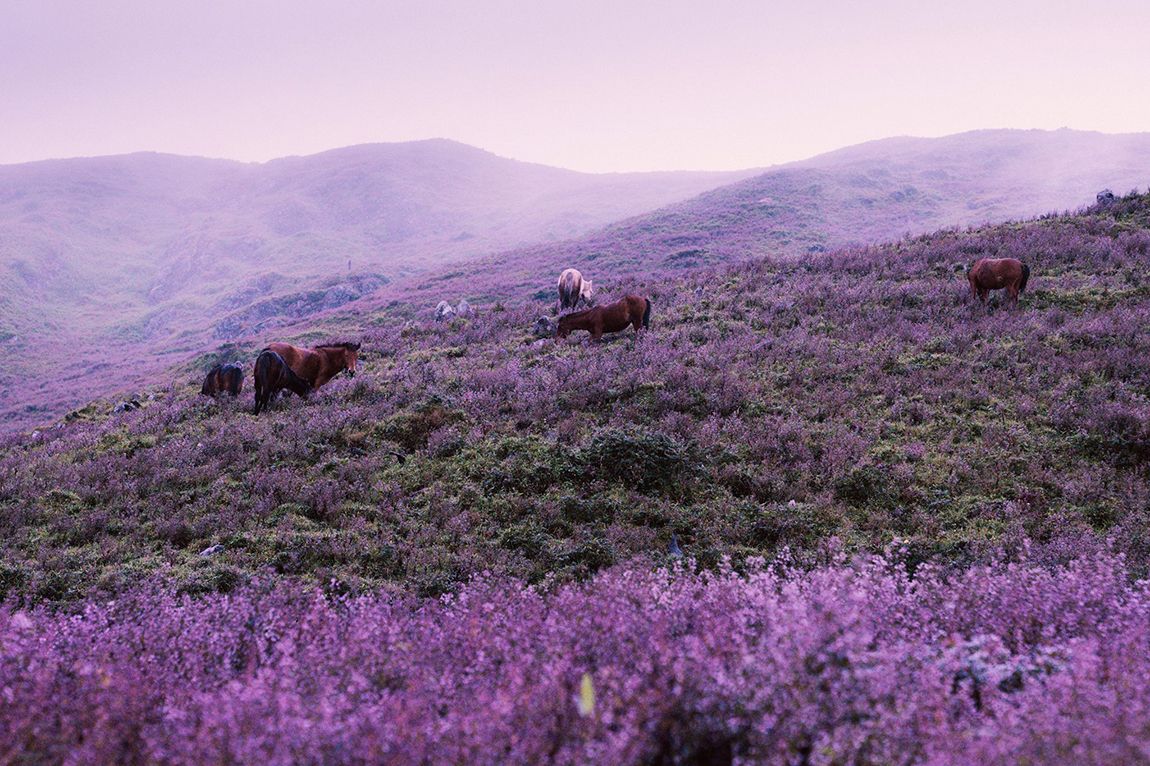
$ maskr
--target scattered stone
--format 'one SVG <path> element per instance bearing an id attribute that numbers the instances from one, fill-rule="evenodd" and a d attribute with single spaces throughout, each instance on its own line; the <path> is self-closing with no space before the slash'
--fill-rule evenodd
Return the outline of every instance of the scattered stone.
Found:
<path id="1" fill-rule="evenodd" d="M 435 319 L 437 322 L 441 322 L 449 320 L 455 316 L 455 310 L 447 301 L 443 300 L 436 306 L 435 313 Z"/>
<path id="2" fill-rule="evenodd" d="M 1096 195 L 1096 202 L 1100 205 L 1108 205 L 1114 202 L 1116 198 L 1113 192 L 1109 189 L 1104 189 Z"/>
<path id="3" fill-rule="evenodd" d="M 684 558 L 684 552 L 678 541 L 676 533 L 672 532 L 672 536 L 668 551 L 671 557 L 676 558 Z"/>
<path id="4" fill-rule="evenodd" d="M 226 547 L 222 544 L 215 544 L 201 551 L 199 555 L 202 557 L 211 557 L 224 551 Z"/>
<path id="5" fill-rule="evenodd" d="M 138 409 L 142 406 L 138 399 L 130 399 L 132 400 L 121 401 L 115 405 L 112 411 L 115 414 L 134 410 Z"/>
<path id="6" fill-rule="evenodd" d="M 556 331 L 556 326 L 548 316 L 541 316 L 534 325 L 533 333 L 538 338 L 549 338 L 554 336 Z"/>
<path id="7" fill-rule="evenodd" d="M 461 299 L 455 310 L 458 317 L 470 317 L 474 312 L 472 308 L 466 299 Z"/>

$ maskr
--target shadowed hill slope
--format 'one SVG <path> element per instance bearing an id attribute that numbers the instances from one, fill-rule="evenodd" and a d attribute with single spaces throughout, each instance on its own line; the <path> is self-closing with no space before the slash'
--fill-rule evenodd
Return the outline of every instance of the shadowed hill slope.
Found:
<path id="1" fill-rule="evenodd" d="M 624 217 L 655 208 L 742 177 L 748 173 L 696 173 L 586 174 L 509 160 L 450 141 L 434 140 L 404 144 L 360 146 L 257 164 L 151 154 L 52 161 L 0 167 L 0 351 L 13 360 L 0 375 L 0 426 L 44 421 L 107 386 L 135 382 L 141 369 L 152 369 L 155 354 L 187 355 L 210 341 L 222 341 L 347 303 L 402 275 L 528 243 L 569 238 Z M 76 381 L 57 390 L 59 398 L 36 395 L 42 384 Z"/>
<path id="2" fill-rule="evenodd" d="M 1108 187 L 1120 194 L 1150 184 L 1150 134 L 1111 135 L 1064 130 L 1052 131 L 989 130 L 934 139 L 898 138 L 863 144 L 771 170 L 572 241 L 529 247 L 502 259 L 512 270 L 522 265 L 545 273 L 571 264 L 601 278 L 613 273 L 649 273 L 659 269 L 679 270 L 767 255 L 818 253 L 847 245 L 885 242 L 946 227 L 986 224 L 1072 209 L 1093 201 L 1097 192 Z"/>
<path id="3" fill-rule="evenodd" d="M 0 583 L 7 591 L 55 601 L 117 591 L 155 571 L 191 590 L 226 589 L 261 569 L 353 590 L 383 586 L 434 595 L 485 569 L 528 579 L 579 578 L 619 560 L 661 556 L 673 534 L 705 565 L 791 548 L 810 552 L 834 535 L 850 547 L 882 548 L 896 536 L 906 541 L 910 560 L 963 560 L 1024 535 L 1053 546 L 1067 534 L 1110 533 L 1140 572 L 1148 561 L 1150 434 L 1150 196 L 1141 194 L 1077 214 L 963 231 L 944 231 L 886 246 L 840 250 L 816 259 L 770 258 L 668 278 L 641 277 L 618 286 L 653 295 L 651 331 L 592 345 L 534 340 L 530 326 L 551 300 L 484 307 L 474 318 L 439 324 L 421 319 L 418 306 L 403 303 L 370 316 L 338 310 L 324 318 L 323 332 L 363 336 L 365 357 L 355 380 L 337 379 L 306 402 L 290 399 L 266 416 L 252 417 L 250 388 L 237 403 L 199 398 L 197 375 L 182 376 L 140 410 L 111 416 L 98 404 L 62 427 L 0 441 Z M 1021 257 L 1034 271 L 1019 312 L 973 305 L 966 294 L 965 268 L 974 258 L 991 253 Z M 476 290 L 497 291 L 498 274 Z"/>
<path id="4" fill-rule="evenodd" d="M 322 328 L 323 313 L 345 305 L 357 312 L 377 312 L 389 305 L 428 310 L 441 299 L 485 301 L 548 297 L 559 269 L 574 265 L 594 279 L 601 294 L 617 292 L 624 281 L 760 257 L 814 257 L 843 244 L 885 241 L 942 227 L 1008 219 L 1076 207 L 1105 186 L 1120 192 L 1150 179 L 1150 135 L 1109 135 L 1068 131 L 981 131 L 938 139 L 892 139 L 865 144 L 759 174 L 574 239 L 564 239 L 610 219 L 718 184 L 729 175 L 709 174 L 588 175 L 503 160 L 481 151 L 443 141 L 352 148 L 258 165 L 148 155 L 0 168 L 11 176 L 0 195 L 0 219 L 17 222 L 0 228 L 5 280 L 16 287 L 0 296 L 0 348 L 14 361 L 0 372 L 0 429 L 42 424 L 101 392 L 142 385 L 175 361 L 228 355 L 235 344 L 260 344 L 300 319 Z M 490 255 L 497 248 L 550 237 L 556 240 Z"/>

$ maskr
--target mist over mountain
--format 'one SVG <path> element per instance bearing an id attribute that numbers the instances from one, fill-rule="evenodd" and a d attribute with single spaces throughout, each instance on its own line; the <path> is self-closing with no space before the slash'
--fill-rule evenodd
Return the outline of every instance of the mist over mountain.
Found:
<path id="1" fill-rule="evenodd" d="M 506 260 L 540 270 L 575 265 L 600 274 L 649 272 L 656 267 L 681 269 L 771 254 L 814 254 L 847 245 L 880 243 L 948 227 L 999 222 L 1077 208 L 1093 202 L 1097 192 L 1108 187 L 1118 194 L 1150 184 L 1150 134 L 1113 135 L 1067 130 L 1051 131 L 982 130 L 940 138 L 893 138 L 858 145 L 774 169 L 565 243 L 537 245 Z"/>
<path id="2" fill-rule="evenodd" d="M 451 141 L 431 140 L 402 144 L 363 145 L 260 164 L 153 154 L 48 161 L 0 167 L 0 348 L 21 358 L 0 373 L 0 418 L 8 419 L 28 405 L 24 381 L 115 369 L 156 354 L 180 355 L 199 350 L 207 339 L 219 341 L 257 331 L 269 322 L 301 318 L 354 300 L 402 274 L 418 272 L 529 243 L 570 238 L 618 219 L 661 206 L 748 175 L 736 172 L 679 172 L 593 175 L 510 160 Z M 100 393 L 93 387 L 64 402 L 36 402 L 30 414 L 59 415 L 65 407 Z"/>
<path id="3" fill-rule="evenodd" d="M 321 333 L 325 311 L 356 312 L 355 302 L 370 295 L 370 305 L 402 305 L 407 316 L 442 298 L 515 299 L 548 294 L 557 269 L 578 265 L 607 293 L 621 276 L 642 277 L 764 255 L 811 256 L 844 244 L 880 242 L 951 226 L 1008 220 L 1084 205 L 1104 186 L 1120 193 L 1150 183 L 1150 134 L 1110 135 L 1072 131 L 990 130 L 935 139 L 893 138 L 855 146 L 763 172 L 592 175 L 508 160 L 445 140 L 352 147 L 258 164 L 153 154 L 52 161 L 0 168 L 0 348 L 12 360 L 0 373 L 0 428 L 17 428 L 50 420 L 76 405 L 113 391 L 155 382 L 154 372 L 201 354 L 224 353 L 236 343 L 261 343 L 281 331 Z M 498 268 L 500 280 L 476 280 L 476 274 Z"/>

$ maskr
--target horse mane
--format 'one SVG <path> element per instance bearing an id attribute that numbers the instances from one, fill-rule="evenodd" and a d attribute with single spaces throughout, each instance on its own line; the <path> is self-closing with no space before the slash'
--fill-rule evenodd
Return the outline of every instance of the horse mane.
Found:
<path id="1" fill-rule="evenodd" d="M 316 349 L 341 349 L 349 351 L 356 351 L 360 346 L 360 344 L 349 342 L 342 342 L 338 343 L 326 343 L 315 346 Z"/>
<path id="2" fill-rule="evenodd" d="M 592 308 L 585 309 L 575 312 L 570 312 L 567 314 L 560 317 L 558 319 L 575 318 L 579 318 L 590 313 L 601 307 L 590 307 Z"/>

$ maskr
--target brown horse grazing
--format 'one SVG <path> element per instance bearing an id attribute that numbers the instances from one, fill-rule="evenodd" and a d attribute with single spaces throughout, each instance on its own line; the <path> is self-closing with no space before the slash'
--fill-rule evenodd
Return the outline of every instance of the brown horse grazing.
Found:
<path id="1" fill-rule="evenodd" d="M 264 349 L 272 351 L 280 355 L 297 375 L 305 380 L 314 388 L 318 388 L 346 369 L 352 378 L 355 374 L 360 343 L 325 344 L 311 349 L 304 349 L 285 343 L 273 343 Z"/>
<path id="2" fill-rule="evenodd" d="M 617 302 L 565 315 L 559 318 L 556 340 L 564 339 L 574 330 L 588 330 L 593 341 L 600 339 L 605 332 L 612 333 L 624 330 L 628 325 L 632 325 L 637 333 L 641 328 L 648 328 L 651 310 L 651 300 L 629 293 Z"/>
<path id="3" fill-rule="evenodd" d="M 257 415 L 269 406 L 276 395 L 285 388 L 306 399 L 312 390 L 312 386 L 305 380 L 296 375 L 281 355 L 266 349 L 258 355 L 254 368 L 255 390 L 255 406 L 253 414 Z"/>
<path id="4" fill-rule="evenodd" d="M 237 397 L 241 392 L 244 376 L 244 371 L 241 365 L 234 363 L 215 365 L 207 374 L 204 380 L 201 393 L 203 395 L 214 397 L 221 393 L 227 393 Z"/>
<path id="5" fill-rule="evenodd" d="M 1025 289 L 1030 275 L 1030 268 L 1015 258 L 984 258 L 975 262 L 968 273 L 971 294 L 985 304 L 990 290 L 1006 288 L 1010 302 L 1017 308 L 1019 294 Z"/>
<path id="6" fill-rule="evenodd" d="M 580 272 L 573 268 L 568 268 L 561 273 L 558 280 L 559 310 L 560 314 L 565 309 L 575 309 L 581 300 L 590 307 L 593 293 L 592 286 L 592 280 L 585 280 Z"/>

